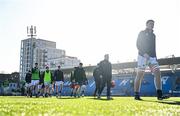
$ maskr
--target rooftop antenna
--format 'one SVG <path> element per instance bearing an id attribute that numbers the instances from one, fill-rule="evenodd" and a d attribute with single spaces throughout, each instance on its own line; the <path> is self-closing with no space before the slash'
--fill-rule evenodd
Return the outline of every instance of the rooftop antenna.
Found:
<path id="1" fill-rule="evenodd" d="M 32 38 L 36 36 L 37 36 L 36 33 L 36 26 L 31 26 L 33 25 L 29 26 L 31 27 L 27 26 L 27 36 L 30 36 Z"/>

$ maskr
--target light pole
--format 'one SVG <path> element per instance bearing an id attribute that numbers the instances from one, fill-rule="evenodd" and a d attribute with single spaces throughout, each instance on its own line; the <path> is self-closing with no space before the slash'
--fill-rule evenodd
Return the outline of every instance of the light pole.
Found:
<path id="1" fill-rule="evenodd" d="M 32 24 L 29 28 L 27 25 L 27 32 L 28 38 L 30 35 L 30 42 L 31 50 L 30 48 L 31 52 L 31 53 L 30 57 L 31 55 L 30 59 L 31 57 L 30 61 L 31 65 L 30 64 L 30 69 L 34 68 L 33 67 L 33 65 L 34 61 L 33 63 L 34 57 L 34 50 L 36 46 L 36 41 L 34 41 L 36 38 L 35 39 L 36 35 L 36 26 L 32 26 Z"/>

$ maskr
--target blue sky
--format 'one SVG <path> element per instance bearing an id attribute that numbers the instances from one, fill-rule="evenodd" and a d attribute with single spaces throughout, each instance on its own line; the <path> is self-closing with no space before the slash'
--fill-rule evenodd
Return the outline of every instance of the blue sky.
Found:
<path id="1" fill-rule="evenodd" d="M 180 4 L 179 0 L 103 0 L 89 0 L 91 1 L 83 0 L 0 0 L 0 51 L 1 55 L 0 60 L 0 72 L 10 73 L 15 71 L 19 71 L 20 45 L 21 40 L 27 38 L 26 31 L 26 27 L 32 25 L 37 26 L 37 38 L 49 40 L 57 42 L 57 48 L 66 50 L 66 54 L 70 56 L 76 56 L 86 65 L 93 65 L 98 63 L 106 53 L 110 54 L 110 61 L 113 63 L 120 62 L 131 61 L 137 57 L 136 41 L 138 33 L 145 28 L 145 23 L 147 19 L 155 19 L 155 26 L 154 31 L 157 38 L 157 55 L 159 59 L 173 54 L 176 56 L 180 56 L 179 48 L 180 38 L 179 29 L 180 31 Z"/>

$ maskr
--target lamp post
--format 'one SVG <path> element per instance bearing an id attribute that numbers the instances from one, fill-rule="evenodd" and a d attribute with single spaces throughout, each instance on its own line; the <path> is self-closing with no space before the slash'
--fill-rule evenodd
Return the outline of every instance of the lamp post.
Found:
<path id="1" fill-rule="evenodd" d="M 31 62 L 30 69 L 34 67 L 33 66 L 34 61 L 33 63 L 34 57 L 34 50 L 36 46 L 36 41 L 34 41 L 36 38 L 35 39 L 36 35 L 36 26 L 32 26 L 32 24 L 29 28 L 27 25 L 27 36 L 29 37 L 30 35 L 30 41 L 31 39 L 30 43 L 31 49 L 31 60 L 30 64 Z"/>

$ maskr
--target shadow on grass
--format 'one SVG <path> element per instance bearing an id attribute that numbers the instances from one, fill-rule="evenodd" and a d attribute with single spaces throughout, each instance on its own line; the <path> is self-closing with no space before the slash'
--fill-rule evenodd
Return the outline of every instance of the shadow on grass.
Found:
<path id="1" fill-rule="evenodd" d="M 92 97 L 93 98 L 85 98 L 88 99 L 96 100 L 105 101 L 112 101 L 114 99 L 109 100 L 105 98 L 102 98 L 100 99 Z"/>
<path id="2" fill-rule="evenodd" d="M 180 101 L 158 101 L 158 103 L 166 104 L 173 105 L 180 105 Z"/>
<path id="3" fill-rule="evenodd" d="M 160 100 L 156 101 L 150 100 L 141 100 L 139 101 L 148 102 L 153 102 L 165 104 L 172 105 L 180 105 L 180 101 L 168 100 Z"/>
<path id="4" fill-rule="evenodd" d="M 59 99 L 80 99 L 76 97 L 62 97 L 60 98 L 56 98 Z"/>
<path id="5" fill-rule="evenodd" d="M 63 97 L 63 96 L 56 98 L 56 96 L 48 97 L 41 97 L 43 96 L 38 97 L 32 96 L 34 97 L 25 97 L 23 98 L 31 99 L 50 99 L 48 98 L 52 99 L 50 98 L 61 99 L 80 99 L 77 97 Z M 15 96 L 14 98 L 16 98 Z M 24 97 L 20 97 L 22 98 Z"/>

